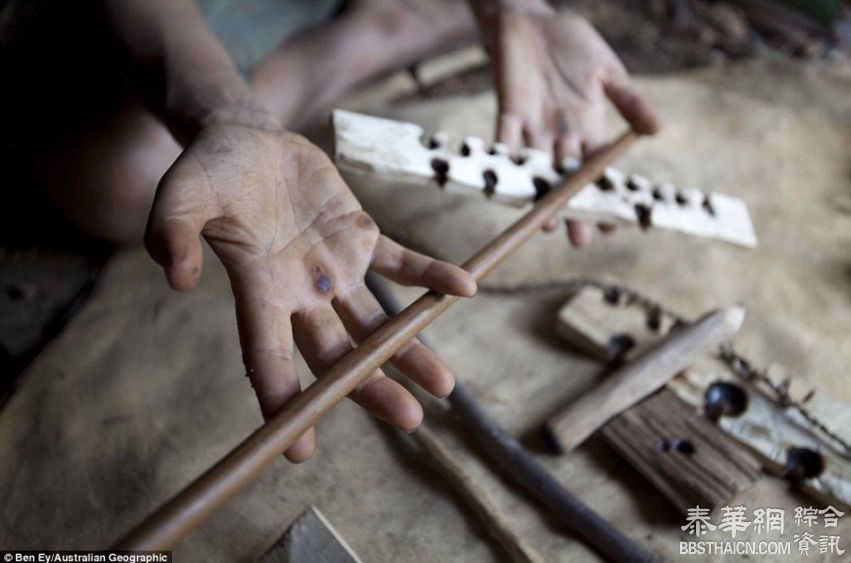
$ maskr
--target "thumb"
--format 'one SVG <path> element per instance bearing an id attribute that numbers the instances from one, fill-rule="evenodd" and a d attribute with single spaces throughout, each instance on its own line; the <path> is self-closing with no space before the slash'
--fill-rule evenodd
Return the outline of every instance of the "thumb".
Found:
<path id="1" fill-rule="evenodd" d="M 623 73 L 616 73 L 615 77 L 604 85 L 606 94 L 626 121 L 639 133 L 651 135 L 657 133 L 661 126 L 660 121 L 653 106 L 640 94 L 624 71 Z"/>
<path id="2" fill-rule="evenodd" d="M 201 273 L 203 262 L 203 251 L 200 238 L 202 230 L 213 213 L 209 203 L 208 191 L 204 183 L 205 173 L 195 159 L 185 157 L 185 152 L 166 173 L 160 182 L 149 217 L 144 240 L 147 249 L 152 258 L 164 268 L 170 286 L 177 290 L 188 290 L 195 286 Z"/>
<path id="3" fill-rule="evenodd" d="M 203 251 L 201 243 L 200 234 L 203 225 L 180 217 L 159 218 L 155 207 L 149 219 L 145 235 L 145 246 L 152 258 L 164 268 L 170 286 L 177 290 L 186 290 L 191 289 L 196 285 L 202 269 L 203 261 Z"/>

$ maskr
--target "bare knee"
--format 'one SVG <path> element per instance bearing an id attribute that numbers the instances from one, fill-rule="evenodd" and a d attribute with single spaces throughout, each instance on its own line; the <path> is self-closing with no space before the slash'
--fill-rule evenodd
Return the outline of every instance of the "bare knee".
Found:
<path id="1" fill-rule="evenodd" d="M 56 203 L 72 223 L 82 230 L 97 237 L 117 243 L 137 243 L 142 241 L 145 226 L 159 180 L 180 152 L 180 148 L 167 131 L 153 116 L 139 106 L 133 105 L 81 136 L 72 144 L 41 159 L 40 166 L 42 177 Z"/>

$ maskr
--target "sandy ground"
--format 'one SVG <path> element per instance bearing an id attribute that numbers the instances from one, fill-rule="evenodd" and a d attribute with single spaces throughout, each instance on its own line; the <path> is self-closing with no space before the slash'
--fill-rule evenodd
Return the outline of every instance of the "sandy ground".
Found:
<path id="1" fill-rule="evenodd" d="M 501 284 L 595 276 L 633 285 L 684 314 L 695 315 L 717 305 L 740 301 L 749 305 L 749 317 L 737 345 L 764 365 L 777 365 L 834 399 L 851 404 L 847 365 L 851 365 L 851 114 L 851 80 L 787 62 L 760 60 L 666 77 L 641 80 L 641 87 L 660 107 L 666 126 L 660 137 L 644 141 L 621 162 L 622 168 L 655 178 L 734 194 L 747 200 L 762 245 L 750 251 L 672 234 L 622 231 L 581 251 L 570 250 L 562 236 L 539 236 L 493 276 Z M 159 270 L 139 248 L 115 255 L 91 301 L 29 368 L 0 416 L 0 546 L 87 548 L 107 545 L 234 446 L 260 423 L 252 392 L 243 375 L 226 275 L 210 255 L 199 289 L 183 295 L 169 291 Z M 319 424 L 319 454 L 299 467 L 278 460 L 255 484 L 184 541 L 176 550 L 179 561 L 250 561 L 265 551 L 307 504 L 317 505 L 365 561 L 490 561 L 500 557 L 474 521 L 400 435 L 346 402 Z M 553 294 L 507 298 L 484 295 L 457 306 L 427 332 L 433 343 L 499 421 L 519 437 L 527 434 L 556 408 L 592 385 L 600 367 L 567 351 L 552 334 L 555 310 L 564 298 Z M 683 519 L 632 469 L 603 444 L 593 441 L 568 457 L 541 457 L 542 463 L 592 507 L 648 549 L 676 561 Z M 386 231 L 451 260 L 462 261 L 519 214 L 474 198 L 448 197 L 436 190 L 356 186 L 359 196 Z M 548 561 L 593 560 L 594 555 L 484 466 L 449 420 L 435 415 L 457 455 L 494 496 L 515 525 Z M 418 122 L 455 134 L 491 135 L 495 103 L 491 94 L 386 107 L 383 98 L 392 85 L 345 105 Z M 784 507 L 788 517 L 785 539 L 792 539 L 792 508 L 812 502 L 788 491 L 784 482 L 766 476 L 742 502 L 750 508 Z M 838 530 L 844 547 L 851 550 L 851 517 L 846 516 Z M 408 301 L 418 292 L 406 289 L 398 295 Z"/>

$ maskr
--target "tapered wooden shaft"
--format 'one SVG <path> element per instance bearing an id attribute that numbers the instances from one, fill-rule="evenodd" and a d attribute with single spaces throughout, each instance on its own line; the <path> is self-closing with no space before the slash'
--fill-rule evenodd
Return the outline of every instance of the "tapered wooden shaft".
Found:
<path id="1" fill-rule="evenodd" d="M 117 548 L 124 550 L 155 550 L 168 549 L 202 522 L 229 499 L 249 484 L 299 437 L 403 346 L 460 298 L 428 292 L 366 339 L 215 465 L 162 506 L 118 544 Z M 463 267 L 478 281 L 500 264 L 536 233 L 547 220 L 561 209 L 576 192 L 599 177 L 607 165 L 623 154 L 639 135 L 633 131 L 627 131 L 608 147 L 588 159 L 582 168 L 543 198 L 526 214 L 467 261 Z"/>
<path id="2" fill-rule="evenodd" d="M 486 492 L 464 468 L 460 461 L 455 457 L 436 435 L 424 424 L 412 434 L 413 439 L 429 454 L 447 482 L 475 514 L 491 536 L 504 550 L 505 554 L 512 563 L 544 563 L 543 559 L 525 539 L 513 530 L 507 518 Z"/>

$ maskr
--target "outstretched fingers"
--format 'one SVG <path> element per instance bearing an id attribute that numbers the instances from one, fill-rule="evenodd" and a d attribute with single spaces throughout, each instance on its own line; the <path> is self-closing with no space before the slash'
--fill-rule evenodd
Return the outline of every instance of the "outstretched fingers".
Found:
<path id="1" fill-rule="evenodd" d="M 606 94 L 622 116 L 637 132 L 651 135 L 657 133 L 661 126 L 660 120 L 654 108 L 638 91 L 624 69 L 619 68 L 614 71 L 612 77 L 603 85 Z"/>
<path id="2" fill-rule="evenodd" d="M 416 339 L 415 339 L 395 353 L 389 362 L 395 367 L 425 390 L 435 396 L 440 397 L 448 396 L 454 388 L 454 378 L 448 366 L 432 351 Z M 361 342 L 387 321 L 388 317 L 375 297 L 363 283 L 351 287 L 347 292 L 335 299 L 334 306 L 347 330 L 357 342 Z"/>
<path id="3" fill-rule="evenodd" d="M 523 123 L 520 117 L 511 113 L 501 111 L 498 118 L 497 127 L 497 140 L 506 145 L 511 153 L 515 153 L 522 147 L 523 133 Z"/>
<path id="4" fill-rule="evenodd" d="M 440 293 L 468 297 L 476 293 L 476 282 L 470 274 L 458 266 L 426 256 L 408 249 L 382 234 L 377 242 L 370 266 L 374 271 L 385 277 L 403 285 L 414 285 L 428 288 Z"/>
<path id="5" fill-rule="evenodd" d="M 559 163 L 568 158 L 581 160 L 583 155 L 583 137 L 580 132 L 579 121 L 575 118 L 575 114 L 570 114 L 570 119 L 563 114 L 558 136 L 555 143 L 555 157 Z M 578 248 L 589 244 L 593 238 L 593 229 L 589 223 L 575 220 L 566 220 L 566 227 L 567 235 L 572 245 Z"/>
<path id="6" fill-rule="evenodd" d="M 336 312 L 330 306 L 323 304 L 306 311 L 299 312 L 293 316 L 294 333 L 297 346 L 315 375 L 320 378 L 336 363 L 352 349 L 348 334 Z M 356 387 L 349 397 L 377 417 L 406 431 L 414 431 L 422 421 L 423 413 L 422 408 L 415 398 L 397 382 L 385 376 L 381 370 L 377 370 L 372 376 Z"/>
<path id="7" fill-rule="evenodd" d="M 242 350 L 247 373 L 258 399 L 263 416 L 267 419 L 276 413 L 300 392 L 300 386 L 293 358 L 293 338 L 289 312 L 260 297 L 250 296 L 241 296 L 237 293 L 237 319 Z M 284 454 L 290 461 L 298 463 L 306 460 L 313 454 L 315 447 L 314 431 L 310 428 Z"/>

